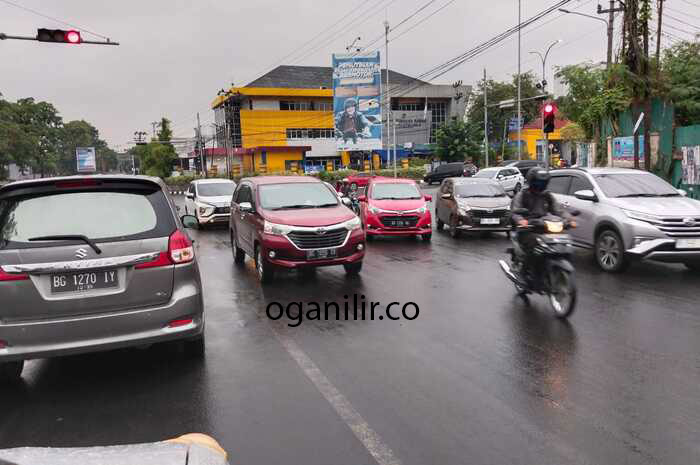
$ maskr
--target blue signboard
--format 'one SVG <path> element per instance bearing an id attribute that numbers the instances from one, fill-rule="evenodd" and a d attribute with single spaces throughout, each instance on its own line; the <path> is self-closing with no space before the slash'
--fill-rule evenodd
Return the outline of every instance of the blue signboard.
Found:
<path id="1" fill-rule="evenodd" d="M 95 147 L 80 147 L 76 149 L 77 171 L 82 173 L 83 172 L 96 172 L 96 162 Z"/>
<path id="2" fill-rule="evenodd" d="M 336 146 L 339 151 L 364 151 L 382 149 L 381 89 L 380 61 L 379 52 L 372 53 L 333 54 L 333 81 L 335 130 Z"/>
<path id="3" fill-rule="evenodd" d="M 634 161 L 634 140 L 632 135 L 627 137 L 619 137 L 613 138 L 612 157 L 614 161 Z M 644 159 L 644 135 L 638 135 L 638 152 L 640 162 Z"/>

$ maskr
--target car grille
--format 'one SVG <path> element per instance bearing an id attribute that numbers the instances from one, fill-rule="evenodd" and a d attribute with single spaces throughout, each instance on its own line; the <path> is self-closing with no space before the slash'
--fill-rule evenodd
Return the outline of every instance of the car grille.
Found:
<path id="1" fill-rule="evenodd" d="M 691 218 L 694 220 L 694 224 L 686 224 L 684 221 L 690 217 L 667 217 L 653 223 L 662 231 L 670 237 L 679 238 L 683 238 L 700 237 L 700 217 Z"/>
<path id="2" fill-rule="evenodd" d="M 491 211 L 488 209 L 476 209 L 472 208 L 470 211 L 472 217 L 477 218 L 502 218 L 508 216 L 510 213 L 510 211 L 506 209 L 491 209 Z"/>
<path id="3" fill-rule="evenodd" d="M 408 228 L 412 228 L 416 226 L 419 220 L 418 216 L 383 216 L 379 219 L 383 225 L 387 227 Z"/>
<path id="4" fill-rule="evenodd" d="M 230 212 L 230 207 L 226 206 L 228 207 L 216 207 L 215 210 L 214 214 L 229 214 Z"/>
<path id="5" fill-rule="evenodd" d="M 343 228 L 334 228 L 336 229 L 327 230 L 324 234 L 320 234 L 315 231 L 298 230 L 290 232 L 287 236 L 299 249 L 314 249 L 334 247 L 339 247 L 344 243 L 348 233 L 347 229 Z"/>

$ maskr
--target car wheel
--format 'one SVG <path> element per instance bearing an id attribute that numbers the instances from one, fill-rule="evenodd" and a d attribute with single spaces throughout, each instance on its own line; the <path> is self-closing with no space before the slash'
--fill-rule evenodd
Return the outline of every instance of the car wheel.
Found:
<path id="1" fill-rule="evenodd" d="M 442 231 L 443 230 L 445 225 L 443 221 L 438 218 L 437 220 L 437 224 L 436 226 L 438 231 Z"/>
<path id="2" fill-rule="evenodd" d="M 457 222 L 457 217 L 453 216 L 450 221 L 450 236 L 453 238 L 458 238 L 460 235 L 460 231 L 457 226 L 458 220 Z"/>
<path id="3" fill-rule="evenodd" d="M 186 356 L 194 358 L 202 358 L 205 354 L 205 348 L 206 346 L 204 333 L 202 335 L 194 339 L 184 340 L 183 345 L 184 352 Z"/>
<path id="4" fill-rule="evenodd" d="M 596 239 L 595 248 L 595 256 L 598 266 L 604 271 L 612 273 L 618 273 L 624 271 L 629 264 L 629 260 L 624 256 L 624 246 L 621 238 L 615 231 L 608 229 L 601 232 Z"/>
<path id="5" fill-rule="evenodd" d="M 700 272 L 700 262 L 685 262 L 684 264 L 689 270 L 697 272 Z"/>
<path id="6" fill-rule="evenodd" d="M 520 183 L 517 183 L 514 188 L 513 191 L 514 194 L 516 194 L 520 191 L 522 187 Z"/>
<path id="7" fill-rule="evenodd" d="M 233 231 L 230 232 L 231 240 L 231 247 L 234 260 L 234 263 L 239 264 L 243 264 L 245 260 L 245 253 L 242 249 L 238 247 Z"/>
<path id="8" fill-rule="evenodd" d="M 363 262 L 359 261 L 354 263 L 348 264 L 343 265 L 345 270 L 346 274 L 352 276 L 358 275 L 361 271 Z"/>
<path id="9" fill-rule="evenodd" d="M 421 235 L 423 241 L 430 242 L 432 237 L 432 233 L 426 233 Z"/>
<path id="10" fill-rule="evenodd" d="M 271 282 L 274 277 L 274 269 L 272 265 L 267 262 L 263 256 L 261 251 L 262 247 L 258 246 L 255 253 L 255 261 L 257 274 L 259 279 L 261 283 L 267 283 Z"/>
<path id="11" fill-rule="evenodd" d="M 21 374 L 23 370 L 24 366 L 24 362 L 22 359 L 21 361 L 7 362 L 0 363 L 0 384 L 8 383 L 14 383 L 18 382 L 21 378 Z"/>

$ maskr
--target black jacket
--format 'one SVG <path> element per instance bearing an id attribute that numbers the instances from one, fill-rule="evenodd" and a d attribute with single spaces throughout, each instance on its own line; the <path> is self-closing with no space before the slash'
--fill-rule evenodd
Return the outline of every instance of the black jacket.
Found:
<path id="1" fill-rule="evenodd" d="M 512 210 L 523 208 L 527 209 L 529 213 L 527 217 L 514 213 L 512 215 L 512 221 L 516 223 L 522 219 L 537 218 L 550 214 L 555 215 L 564 219 L 568 219 L 569 215 L 560 205 L 552 194 L 548 190 L 541 193 L 533 193 L 528 189 L 522 189 L 513 199 L 511 205 Z"/>

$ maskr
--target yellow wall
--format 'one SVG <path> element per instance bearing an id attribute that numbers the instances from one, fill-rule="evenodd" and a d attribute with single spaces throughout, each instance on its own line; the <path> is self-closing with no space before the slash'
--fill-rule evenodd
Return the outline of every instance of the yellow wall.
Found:
<path id="1" fill-rule="evenodd" d="M 535 159 L 537 152 L 537 140 L 544 140 L 544 134 L 541 129 L 522 129 L 521 134 L 521 139 L 526 142 L 528 155 L 530 159 Z M 549 134 L 549 140 L 561 140 L 561 135 L 559 130 L 556 130 Z M 518 131 L 513 131 L 509 133 L 509 140 L 513 141 L 517 141 Z"/>
<path id="2" fill-rule="evenodd" d="M 243 148 L 250 148 L 260 146 L 286 146 L 286 128 L 333 128 L 334 124 L 332 111 L 290 111 L 268 110 L 240 110 Z"/>
<path id="3" fill-rule="evenodd" d="M 303 153 L 301 149 L 291 147 L 287 150 L 270 152 L 272 151 L 267 151 L 267 161 L 266 165 L 267 169 L 267 173 L 281 172 L 286 170 L 286 161 L 290 161 L 295 160 L 300 162 L 303 158 Z M 255 150 L 255 154 L 246 155 L 247 160 L 245 164 L 248 171 L 252 170 L 252 159 L 254 156 L 255 162 L 255 171 L 258 171 L 260 166 L 263 164 L 262 155 L 262 150 Z"/>

